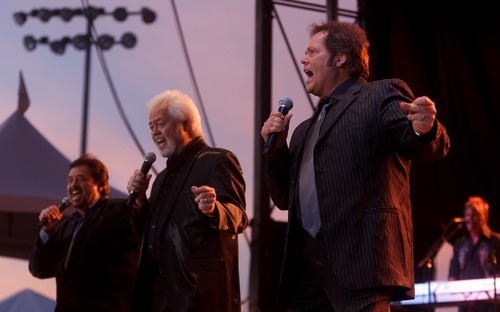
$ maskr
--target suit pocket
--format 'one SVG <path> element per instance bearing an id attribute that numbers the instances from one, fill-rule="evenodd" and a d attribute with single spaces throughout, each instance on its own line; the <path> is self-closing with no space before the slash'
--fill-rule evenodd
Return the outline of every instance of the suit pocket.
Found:
<path id="1" fill-rule="evenodd" d="M 223 274 L 224 263 L 222 258 L 212 258 L 208 259 L 192 259 L 188 262 L 190 271 L 192 272 L 196 280 L 196 293 L 194 302 L 195 306 L 193 311 L 225 311 L 225 307 L 223 303 L 224 294 L 225 290 Z"/>

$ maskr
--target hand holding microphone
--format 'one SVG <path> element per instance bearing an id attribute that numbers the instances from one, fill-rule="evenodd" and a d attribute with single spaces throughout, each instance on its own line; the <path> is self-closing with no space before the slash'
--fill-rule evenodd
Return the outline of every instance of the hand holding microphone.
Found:
<path id="1" fill-rule="evenodd" d="M 68 198 L 66 197 L 65 196 L 62 200 L 62 201 L 57 208 L 61 214 L 70 204 L 70 202 Z M 40 228 L 46 226 L 51 220 L 46 216 L 39 221 L 38 225 Z"/>
<path id="2" fill-rule="evenodd" d="M 293 101 L 291 99 L 287 98 L 283 98 L 279 100 L 279 106 L 278 111 L 284 115 L 285 116 L 287 115 L 290 109 L 292 109 L 293 105 Z M 268 154 L 274 147 L 276 143 L 279 133 L 274 132 L 269 135 L 269 136 L 264 146 L 264 150 L 263 152 L 264 154 Z"/>
<path id="3" fill-rule="evenodd" d="M 154 153 L 150 152 L 145 155 L 143 164 L 142 165 L 140 170 L 144 175 L 145 179 L 146 178 L 148 173 L 151 168 L 152 164 L 156 161 L 156 156 Z M 132 206 L 137 198 L 139 192 L 131 191 L 130 190 L 128 199 L 126 205 L 128 206 Z M 129 190 L 134 182 L 134 176 L 132 176 L 129 181 Z"/>
<path id="4" fill-rule="evenodd" d="M 463 226 L 465 222 L 463 218 L 459 217 L 455 217 L 451 219 L 448 224 L 447 227 L 450 227 L 456 224 L 459 229 Z"/>

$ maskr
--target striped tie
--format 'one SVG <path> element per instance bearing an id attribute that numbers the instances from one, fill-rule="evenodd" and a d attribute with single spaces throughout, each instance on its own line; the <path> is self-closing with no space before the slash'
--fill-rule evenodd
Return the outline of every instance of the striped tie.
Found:
<path id="1" fill-rule="evenodd" d="M 299 184 L 300 192 L 299 196 L 301 209 L 302 223 L 304 229 L 313 237 L 315 237 L 321 226 L 315 183 L 314 164 L 314 159 L 313 155 L 314 147 L 318 138 L 320 130 L 324 117 L 333 103 L 332 98 L 323 108 L 311 130 L 305 144 L 300 170 Z"/>

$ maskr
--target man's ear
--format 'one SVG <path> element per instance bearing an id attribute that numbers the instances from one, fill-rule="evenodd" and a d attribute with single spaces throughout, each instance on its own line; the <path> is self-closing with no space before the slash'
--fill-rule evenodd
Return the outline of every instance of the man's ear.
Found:
<path id="1" fill-rule="evenodd" d="M 340 53 L 336 55 L 334 59 L 335 59 L 335 66 L 339 68 L 339 67 L 343 67 L 347 61 L 347 55 L 343 54 L 344 53 Z"/>

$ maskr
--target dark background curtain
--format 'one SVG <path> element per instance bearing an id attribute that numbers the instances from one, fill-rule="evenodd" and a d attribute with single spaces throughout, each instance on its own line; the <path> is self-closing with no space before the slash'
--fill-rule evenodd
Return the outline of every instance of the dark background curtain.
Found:
<path id="1" fill-rule="evenodd" d="M 496 93 L 500 92 L 500 16 L 493 7 L 493 2 L 484 3 L 475 1 L 461 5 L 456 1 L 450 4 L 439 1 L 425 1 L 406 0 L 400 1 L 378 0 L 360 2 L 360 12 L 364 14 L 365 26 L 370 42 L 370 53 L 371 79 L 400 78 L 407 82 L 416 97 L 427 94 L 435 103 L 438 111 L 437 117 L 446 127 L 451 140 L 451 149 L 445 160 L 431 163 L 412 163 L 411 187 L 413 211 L 416 265 L 427 255 L 432 246 L 440 237 L 451 219 L 463 216 L 463 204 L 469 195 L 480 195 L 490 202 L 489 224 L 493 231 L 500 231 L 500 130 L 500 100 Z M 428 279 L 428 272 L 416 268 L 417 283 Z"/>

